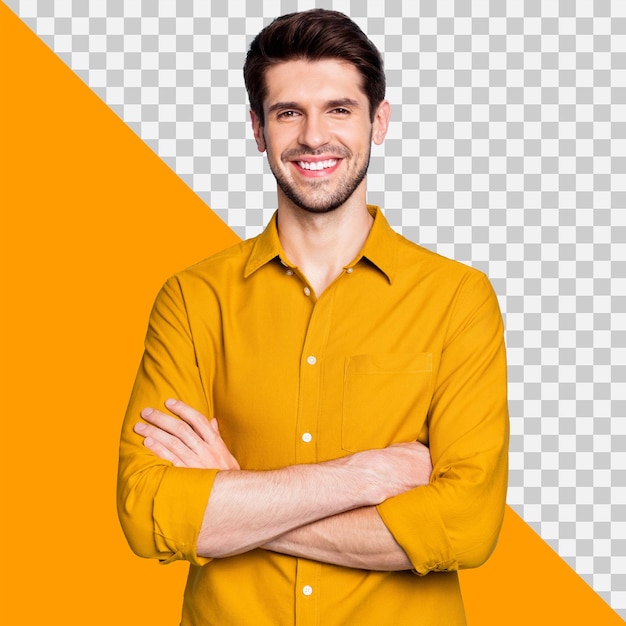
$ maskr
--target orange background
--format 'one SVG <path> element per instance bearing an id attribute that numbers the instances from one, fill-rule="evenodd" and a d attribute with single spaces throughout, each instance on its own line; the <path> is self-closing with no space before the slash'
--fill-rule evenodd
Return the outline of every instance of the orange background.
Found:
<path id="1" fill-rule="evenodd" d="M 0 3 L 0 117 L 1 243 L 2 281 L 1 304 L 3 428 L 1 533 L 3 546 L 0 622 L 10 626 L 175 624 L 178 620 L 186 567 L 181 562 L 166 567 L 134 557 L 125 543 L 115 513 L 115 479 L 119 428 L 142 348 L 142 341 L 152 300 L 164 280 L 174 272 L 238 240 L 222 221 L 5 6 Z M 470 625 L 623 624 L 623 621 L 509 508 L 499 546 L 490 561 L 479 570 L 461 573 Z"/>

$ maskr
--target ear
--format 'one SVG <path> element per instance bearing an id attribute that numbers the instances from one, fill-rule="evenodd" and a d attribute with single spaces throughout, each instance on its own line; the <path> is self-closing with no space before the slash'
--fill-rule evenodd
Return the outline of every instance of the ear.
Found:
<path id="1" fill-rule="evenodd" d="M 263 153 L 266 149 L 265 138 L 264 139 L 263 127 L 258 116 L 253 112 L 255 111 L 250 110 L 250 115 L 254 137 L 259 151 Z"/>
<path id="2" fill-rule="evenodd" d="M 387 100 L 383 100 L 379 105 L 374 116 L 372 132 L 372 141 L 377 145 L 382 144 L 386 136 L 389 124 L 391 109 L 389 102 Z"/>

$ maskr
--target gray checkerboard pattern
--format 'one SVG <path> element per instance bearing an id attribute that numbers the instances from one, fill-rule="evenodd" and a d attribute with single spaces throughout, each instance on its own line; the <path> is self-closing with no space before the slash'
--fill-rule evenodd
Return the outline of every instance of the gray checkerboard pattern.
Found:
<path id="1" fill-rule="evenodd" d="M 616 611 L 626 615 L 626 2 L 557 0 L 335 1 L 255 0 L 193 2 L 14 0 L 6 3 L 243 238 L 258 234 L 276 206 L 275 183 L 252 138 L 241 68 L 250 39 L 276 15 L 321 6 L 349 13 L 384 53 L 393 113 L 392 129 L 384 146 L 374 149 L 369 179 L 370 200 L 383 206 L 393 227 L 422 245 L 487 271 L 496 289 L 505 317 L 510 368 L 511 441 L 509 503 Z"/>

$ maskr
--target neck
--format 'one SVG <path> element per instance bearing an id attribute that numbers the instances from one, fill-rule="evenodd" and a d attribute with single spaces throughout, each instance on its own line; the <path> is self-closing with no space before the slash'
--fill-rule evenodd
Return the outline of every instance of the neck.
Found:
<path id="1" fill-rule="evenodd" d="M 353 261 L 365 243 L 374 220 L 368 212 L 364 194 L 354 194 L 346 203 L 337 209 L 328 213 L 317 214 L 305 211 L 279 198 L 278 223 L 279 239 L 288 259 L 298 267 L 305 275 L 318 296 L 340 275 L 346 265 Z"/>

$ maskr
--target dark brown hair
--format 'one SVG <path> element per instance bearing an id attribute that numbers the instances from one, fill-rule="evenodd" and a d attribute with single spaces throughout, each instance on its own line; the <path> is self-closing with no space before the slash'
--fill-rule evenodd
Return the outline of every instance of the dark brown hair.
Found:
<path id="1" fill-rule="evenodd" d="M 275 64 L 292 60 L 314 61 L 331 58 L 352 63 L 360 73 L 362 78 L 361 88 L 368 98 L 372 122 L 376 108 L 384 98 L 386 83 L 381 54 L 354 21 L 340 12 L 322 9 L 313 10 L 288 14 L 277 18 L 262 30 L 251 43 L 244 66 L 244 79 L 252 110 L 264 126 L 263 102 L 267 94 L 265 77 L 267 69 Z"/>

